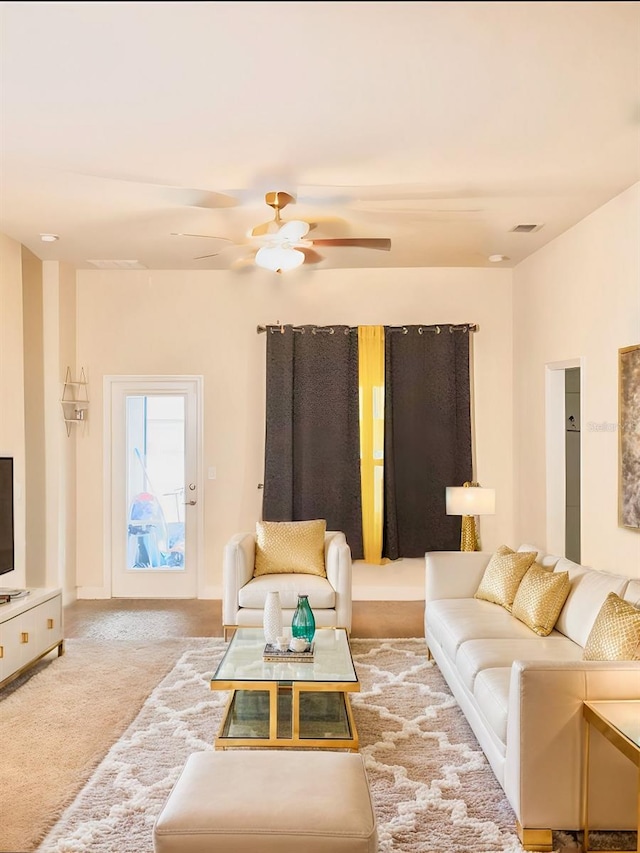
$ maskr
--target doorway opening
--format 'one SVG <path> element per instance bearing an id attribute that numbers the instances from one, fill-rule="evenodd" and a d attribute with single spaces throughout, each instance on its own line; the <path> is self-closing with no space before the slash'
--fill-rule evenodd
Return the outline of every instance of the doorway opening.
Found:
<path id="1" fill-rule="evenodd" d="M 547 550 L 551 553 L 560 554 L 577 563 L 581 560 L 581 358 L 546 365 L 546 441 L 547 507 Z"/>
<path id="2" fill-rule="evenodd" d="M 565 534 L 565 557 L 580 564 L 581 550 L 580 495 L 581 478 L 580 474 L 581 430 L 580 407 L 580 367 L 565 369 Z"/>

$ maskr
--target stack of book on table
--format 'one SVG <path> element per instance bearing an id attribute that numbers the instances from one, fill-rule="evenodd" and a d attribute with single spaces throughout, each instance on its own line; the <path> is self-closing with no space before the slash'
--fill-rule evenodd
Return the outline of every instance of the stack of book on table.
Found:
<path id="1" fill-rule="evenodd" d="M 264 647 L 263 660 L 266 662 L 293 662 L 297 663 L 308 662 L 313 662 L 314 656 L 314 648 L 315 644 L 313 641 L 306 650 L 298 651 L 287 649 L 281 650 L 275 645 L 268 643 Z"/>

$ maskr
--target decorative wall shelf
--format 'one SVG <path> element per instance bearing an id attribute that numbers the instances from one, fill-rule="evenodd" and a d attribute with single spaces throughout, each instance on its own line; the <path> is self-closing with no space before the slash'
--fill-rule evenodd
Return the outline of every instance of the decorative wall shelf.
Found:
<path id="1" fill-rule="evenodd" d="M 69 437 L 73 425 L 85 424 L 87 418 L 89 405 L 88 392 L 88 384 L 85 373 L 82 367 L 79 379 L 73 380 L 70 367 L 67 367 L 62 396 L 60 400 L 67 433 Z"/>

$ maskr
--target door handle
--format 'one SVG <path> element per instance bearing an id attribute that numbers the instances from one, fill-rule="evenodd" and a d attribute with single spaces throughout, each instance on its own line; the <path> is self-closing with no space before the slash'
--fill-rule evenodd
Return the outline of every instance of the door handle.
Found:
<path id="1" fill-rule="evenodd" d="M 191 506 L 196 505 L 197 501 L 195 500 L 192 500 L 184 502 L 184 505 L 189 505 Z"/>

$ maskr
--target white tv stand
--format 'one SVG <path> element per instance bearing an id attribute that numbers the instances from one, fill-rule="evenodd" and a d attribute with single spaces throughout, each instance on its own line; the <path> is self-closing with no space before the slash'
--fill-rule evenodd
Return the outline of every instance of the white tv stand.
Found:
<path id="1" fill-rule="evenodd" d="M 57 647 L 59 656 L 64 653 L 64 644 L 62 618 L 62 591 L 58 589 L 33 588 L 29 590 L 29 594 L 0 605 L 0 689 Z"/>

